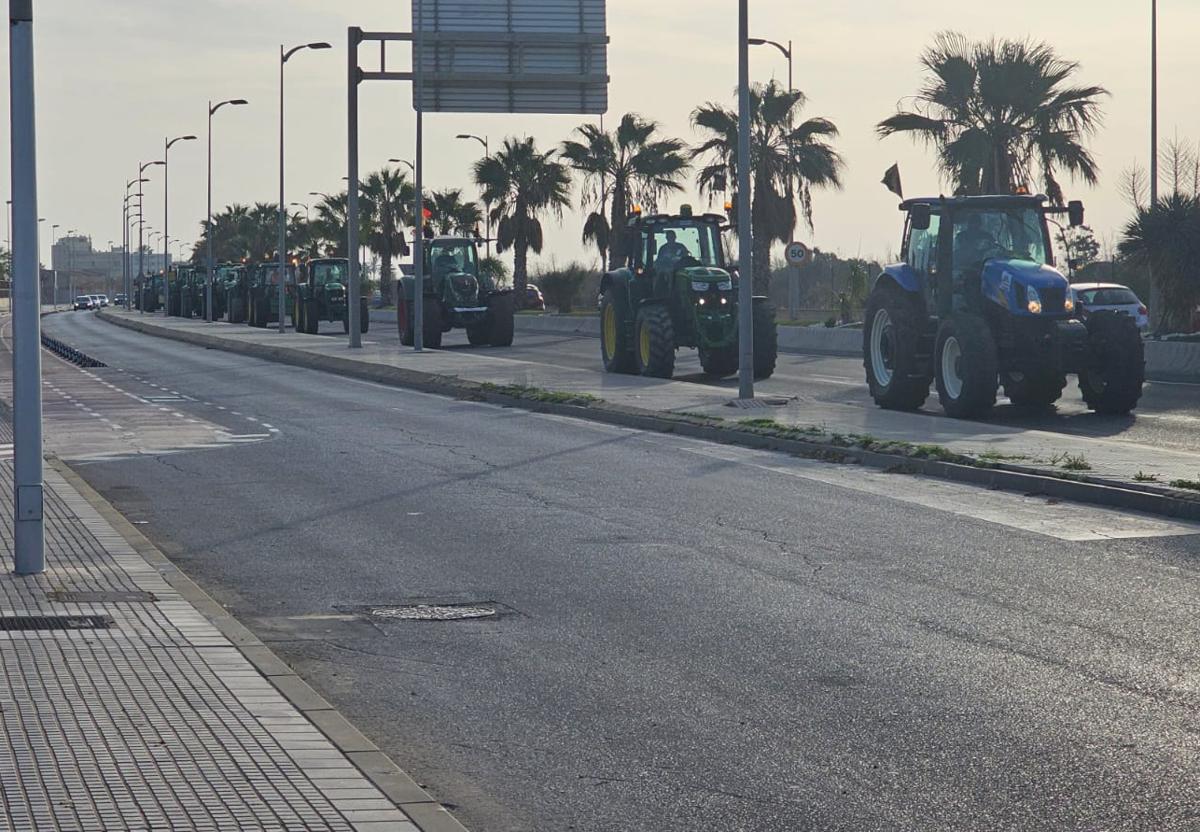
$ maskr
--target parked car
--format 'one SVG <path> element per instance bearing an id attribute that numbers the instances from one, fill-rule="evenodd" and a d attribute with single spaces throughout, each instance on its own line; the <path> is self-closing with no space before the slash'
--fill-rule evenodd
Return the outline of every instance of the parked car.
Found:
<path id="1" fill-rule="evenodd" d="M 94 308 L 94 301 L 91 296 L 84 295 L 75 297 L 73 304 L 73 310 L 90 310 Z"/>
<path id="2" fill-rule="evenodd" d="M 113 303 L 116 306 L 124 306 L 126 302 L 126 296 L 123 294 L 118 294 L 114 296 Z"/>
<path id="3" fill-rule="evenodd" d="M 1141 332 L 1149 331 L 1150 324 L 1147 307 L 1129 287 L 1118 284 L 1100 283 L 1085 283 L 1072 286 L 1081 316 L 1085 318 L 1091 313 L 1099 311 L 1114 311 L 1132 316 Z"/>
<path id="4" fill-rule="evenodd" d="M 524 308 L 532 310 L 545 310 L 545 303 L 543 295 L 539 287 L 533 284 L 527 284 Z"/>
<path id="5" fill-rule="evenodd" d="M 106 294 L 101 294 L 96 296 L 99 300 L 101 308 L 109 306 L 109 300 Z"/>

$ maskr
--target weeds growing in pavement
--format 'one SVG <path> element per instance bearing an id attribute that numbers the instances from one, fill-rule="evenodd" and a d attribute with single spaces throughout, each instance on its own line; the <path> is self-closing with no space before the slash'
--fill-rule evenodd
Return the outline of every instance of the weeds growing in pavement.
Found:
<path id="1" fill-rule="evenodd" d="M 599 397 L 587 393 L 577 392 L 552 391 L 536 387 L 521 385 L 499 385 L 485 382 L 480 385 L 484 391 L 520 399 L 559 404 L 586 405 L 602 401 Z"/>
<path id="2" fill-rule="evenodd" d="M 1179 480 L 1174 480 L 1169 483 L 1171 487 L 1175 488 L 1200 491 L 1200 481 L 1195 480 L 1191 480 L 1177 479 Z"/>
<path id="3" fill-rule="evenodd" d="M 1064 452 L 1051 458 L 1051 464 L 1059 466 L 1065 470 L 1072 471 L 1081 471 L 1092 470 L 1092 467 L 1085 457 L 1081 454 L 1074 455 L 1067 452 Z"/>
<path id="4" fill-rule="evenodd" d="M 1158 482 L 1158 475 L 1154 474 L 1147 474 L 1141 471 L 1139 471 L 1133 478 L 1135 482 L 1148 483 Z"/>

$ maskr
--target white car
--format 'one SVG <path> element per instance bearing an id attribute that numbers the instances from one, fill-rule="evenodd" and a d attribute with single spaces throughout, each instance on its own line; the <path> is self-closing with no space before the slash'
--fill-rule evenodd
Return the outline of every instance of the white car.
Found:
<path id="1" fill-rule="evenodd" d="M 1132 316 L 1141 332 L 1149 331 L 1150 324 L 1147 307 L 1130 288 L 1119 284 L 1099 283 L 1073 284 L 1072 289 L 1081 315 L 1086 318 L 1089 313 L 1100 311 L 1114 311 Z"/>
<path id="2" fill-rule="evenodd" d="M 107 307 L 109 304 L 109 300 L 106 294 L 101 294 L 96 296 L 98 298 L 100 307 Z"/>

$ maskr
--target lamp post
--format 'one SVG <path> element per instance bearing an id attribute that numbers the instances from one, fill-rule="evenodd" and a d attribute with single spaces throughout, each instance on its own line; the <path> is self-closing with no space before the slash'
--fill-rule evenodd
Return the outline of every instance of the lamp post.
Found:
<path id="1" fill-rule="evenodd" d="M 415 168 L 412 162 L 408 160 L 404 159 L 396 158 L 391 158 L 387 161 L 392 164 L 402 164 L 407 165 L 415 174 Z"/>
<path id="2" fill-rule="evenodd" d="M 169 254 L 166 243 L 169 226 L 168 222 L 169 216 L 169 150 L 176 142 L 196 140 L 196 135 L 185 135 L 170 139 L 164 138 L 164 152 L 163 156 L 164 168 L 164 200 L 163 261 L 164 283 L 166 282 Z M 164 315 L 168 311 L 164 308 Z"/>
<path id="3" fill-rule="evenodd" d="M 489 204 L 485 201 L 486 245 L 486 256 L 491 258 L 491 225 L 490 208 Z M 471 134 L 458 134 L 455 138 L 478 141 L 484 148 L 484 158 L 490 158 L 490 151 L 487 136 L 482 137 Z"/>
<path id="4" fill-rule="evenodd" d="M 132 274 L 131 261 L 128 250 L 130 241 L 129 225 L 131 220 L 129 209 L 129 202 L 134 195 L 130 194 L 130 188 L 137 183 L 147 181 L 141 178 L 128 181 L 125 187 L 124 210 L 124 225 L 123 234 L 124 246 L 123 269 L 126 304 L 127 312 L 130 308 L 132 289 Z M 139 213 L 141 208 L 139 195 Z"/>
<path id="5" fill-rule="evenodd" d="M 284 68 L 288 60 L 296 53 L 305 49 L 316 50 L 330 49 L 332 45 L 324 41 L 298 45 L 287 50 L 281 43 L 280 48 L 279 90 L 279 194 L 278 211 L 279 233 L 278 251 L 279 260 L 278 317 L 278 333 L 285 333 L 286 312 L 285 308 L 286 296 L 287 251 L 286 244 L 286 223 L 284 145 Z"/>
<path id="6" fill-rule="evenodd" d="M 212 284 L 214 263 L 213 258 L 212 207 L 212 122 L 213 116 L 218 110 L 227 105 L 240 106 L 249 103 L 244 99 L 232 99 L 221 101 L 214 106 L 210 99 L 208 104 L 207 167 L 207 218 L 205 227 L 207 244 L 206 267 L 206 321 L 212 322 Z"/>
<path id="7" fill-rule="evenodd" d="M 1151 45 L 1151 152 L 1150 161 L 1150 200 L 1151 206 L 1156 205 L 1158 200 L 1158 158 L 1159 154 L 1158 139 L 1158 108 L 1157 104 L 1158 94 L 1157 63 L 1157 0 L 1151 0 L 1151 24 L 1152 28 Z"/>
<path id="8" fill-rule="evenodd" d="M 748 0 L 739 0 L 738 49 L 739 82 L 738 89 L 739 115 L 737 157 L 738 179 L 737 198 L 737 217 L 739 248 L 739 400 L 754 399 L 753 378 L 753 277 L 750 178 L 750 126 L 751 120 L 749 87 L 748 30 Z"/>
<path id="9" fill-rule="evenodd" d="M 12 200 L 10 199 L 5 201 L 6 207 L 6 248 L 11 254 L 12 240 L 12 229 L 11 212 Z"/>
<path id="10" fill-rule="evenodd" d="M 57 281 L 58 271 L 54 261 L 55 235 L 57 228 L 61 227 L 60 224 L 52 224 L 52 233 L 51 237 L 52 241 L 51 252 L 52 280 L 52 307 L 56 309 L 58 301 L 58 285 Z"/>
<path id="11" fill-rule="evenodd" d="M 158 166 L 165 166 L 165 161 L 161 160 L 156 160 L 139 164 L 139 189 L 138 193 L 139 201 L 139 219 L 143 218 L 142 205 L 143 196 L 142 183 L 149 181 L 143 175 L 147 167 Z M 144 251 L 143 238 L 144 226 L 140 222 L 139 226 L 138 247 L 138 276 L 144 280 Z M 164 276 L 164 285 L 166 278 L 165 273 Z"/>
<path id="12" fill-rule="evenodd" d="M 73 259 L 70 245 L 67 250 L 67 275 L 69 294 L 74 298 L 73 267 Z M 69 238 L 78 231 L 75 229 L 68 229 L 65 233 L 64 237 Z M 39 220 L 40 223 L 45 220 Z"/>

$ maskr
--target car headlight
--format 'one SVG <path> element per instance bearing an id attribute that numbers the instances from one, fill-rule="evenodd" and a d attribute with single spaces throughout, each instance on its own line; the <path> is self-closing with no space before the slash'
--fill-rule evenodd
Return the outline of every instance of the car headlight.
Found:
<path id="1" fill-rule="evenodd" d="M 1036 288 L 1031 286 L 1026 288 L 1027 306 L 1028 311 L 1032 314 L 1041 314 L 1043 307 L 1040 294 Z"/>
<path id="2" fill-rule="evenodd" d="M 1074 312 L 1075 308 L 1075 300 L 1073 294 L 1068 290 L 1064 302 L 1064 311 L 1069 314 Z"/>

